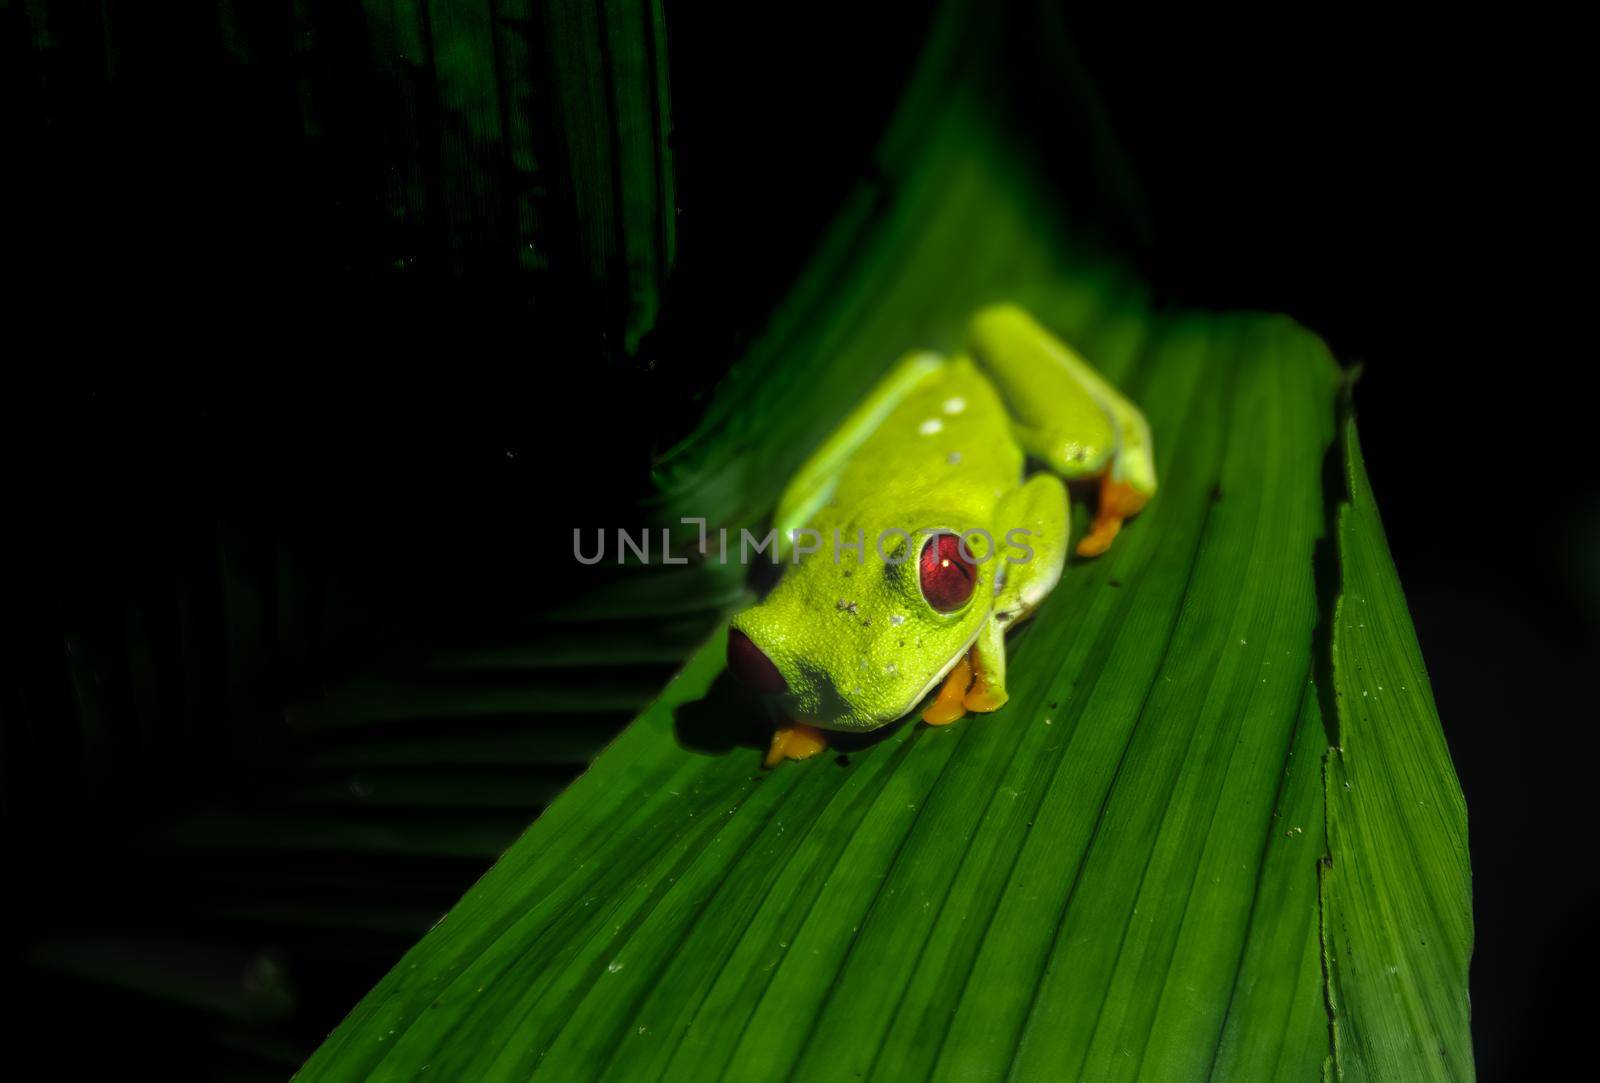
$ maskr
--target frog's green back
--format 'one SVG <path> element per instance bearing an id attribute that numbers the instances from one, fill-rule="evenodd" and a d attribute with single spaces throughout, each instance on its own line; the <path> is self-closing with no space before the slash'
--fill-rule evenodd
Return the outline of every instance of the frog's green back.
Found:
<path id="1" fill-rule="evenodd" d="M 1021 476 L 1025 456 L 1013 437 L 1004 405 L 988 379 L 964 356 L 941 363 L 917 380 L 841 466 L 830 499 L 811 525 L 828 537 L 832 528 L 864 529 L 870 542 L 887 529 L 910 531 L 938 526 L 961 528 L 989 525 L 995 503 Z"/>

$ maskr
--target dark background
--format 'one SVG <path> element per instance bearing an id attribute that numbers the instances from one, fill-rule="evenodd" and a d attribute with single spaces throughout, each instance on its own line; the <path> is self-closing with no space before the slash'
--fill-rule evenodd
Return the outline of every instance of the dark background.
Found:
<path id="1" fill-rule="evenodd" d="M 1588 362 L 1576 330 L 1579 299 L 1560 257 L 1580 213 L 1571 143 L 1571 76 L 1561 29 L 1515 17 L 1492 24 L 1341 10 L 1258 17 L 1163 12 L 1159 34 L 1144 34 L 1136 17 L 1093 4 L 1068 12 L 1072 36 L 1147 195 L 1153 243 L 1148 270 L 1170 295 L 1195 303 L 1287 311 L 1324 336 L 1344 362 L 1363 365 L 1354 400 L 1364 453 L 1468 804 L 1476 932 L 1471 984 L 1475 1052 L 1484 1078 L 1536 1078 L 1556 1072 L 1582 1027 L 1585 1000 L 1571 989 L 1598 961 L 1591 929 L 1600 894 L 1586 820 L 1600 696 L 1591 680 L 1600 654 L 1600 490 L 1593 467 Z"/>
<path id="2" fill-rule="evenodd" d="M 46 42 L 22 5 L 3 4 L 9 169 L 21 186 L 7 215 L 11 384 L 4 401 L 11 531 L 23 552 L 10 568 L 5 796 L 14 928 L 66 929 L 107 901 L 158 904 L 152 884 L 182 872 L 151 861 L 140 832 L 167 814 L 263 785 L 262 732 L 218 730 L 212 714 L 263 715 L 278 696 L 487 611 L 559 602 L 572 588 L 546 572 L 526 496 L 595 514 L 644 490 L 648 444 L 559 435 L 602 396 L 618 427 L 671 435 L 651 375 L 565 360 L 595 352 L 575 319 L 527 303 L 526 280 L 364 216 L 363 147 L 305 141 L 291 44 L 304 29 L 285 14 L 252 17 L 248 65 L 219 48 L 215 23 L 168 11 L 120 20 L 108 39 L 90 5 L 60 5 Z M 1476 1055 L 1486 1078 L 1531 1077 L 1582 1029 L 1565 981 L 1597 962 L 1588 929 L 1597 891 L 1586 813 L 1597 695 L 1587 679 L 1600 633 L 1600 501 L 1586 444 L 1583 340 L 1574 335 L 1577 193 L 1564 32 L 1559 27 L 1397 20 L 1391 13 L 1149 14 L 1078 5 L 1061 16 L 1142 192 L 1138 260 L 1167 302 L 1287 311 L 1326 337 L 1343 360 L 1364 365 L 1355 400 L 1365 452 L 1469 806 L 1477 932 L 1472 982 Z M 673 301 L 710 356 L 733 357 L 861 170 L 920 42 L 926 16 L 915 9 L 822 3 L 783 13 L 668 4 L 680 242 Z M 298 655 L 182 690 L 187 714 L 145 740 L 59 738 L 51 723 L 81 695 L 81 666 L 60 677 L 61 636 L 119 628 L 162 583 L 216 592 L 265 568 L 315 602 L 316 620 L 274 612 L 282 640 L 307 627 Z M 35 1033 L 70 1042 L 74 1016 L 109 1020 L 121 1049 L 171 1056 L 162 1036 L 205 1021 L 193 993 L 158 1011 L 115 982 L 88 985 L 51 971 L 36 982 Z M 355 949 L 304 1010 L 311 1026 L 330 1027 L 404 938 Z M 271 1001 L 277 959 L 210 946 L 195 968 L 265 988 L 241 1018 Z M 355 93 L 364 71 L 324 68 L 314 82 L 353 116 L 383 107 Z M 285 1048 L 233 1047 L 268 1079 L 316 1034 L 298 1030 Z M 361 32 L 336 4 L 315 28 L 323 41 Z M 480 864 L 461 859 L 418 874 L 465 886 Z M 554 471 L 520 449 L 568 448 Z M 89 879 L 74 858 L 85 847 L 106 861 Z M 149 951 L 177 951 L 187 926 L 176 926 Z M 32 941 L 8 945 L 16 965 L 31 965 Z M 200 657 L 229 654 L 197 630 Z M 495 809 L 510 832 L 530 810 Z"/>

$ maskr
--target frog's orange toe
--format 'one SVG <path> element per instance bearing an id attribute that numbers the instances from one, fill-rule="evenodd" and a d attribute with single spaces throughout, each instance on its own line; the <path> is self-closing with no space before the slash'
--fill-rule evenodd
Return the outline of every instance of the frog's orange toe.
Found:
<path id="1" fill-rule="evenodd" d="M 966 715 L 965 697 L 972 682 L 972 667 L 968 657 L 964 655 L 948 675 L 935 700 L 925 709 L 922 718 L 928 725 L 941 726 L 955 722 Z"/>
<path id="2" fill-rule="evenodd" d="M 1148 498 L 1123 481 L 1113 480 L 1108 473 L 1102 479 L 1096 516 L 1089 532 L 1076 546 L 1078 556 L 1089 557 L 1099 556 L 1108 550 L 1125 520 L 1141 511 Z"/>
<path id="3" fill-rule="evenodd" d="M 771 768 L 786 759 L 802 760 L 815 755 L 828 747 L 826 739 L 817 727 L 804 724 L 797 724 L 779 728 L 774 731 L 771 743 L 763 761 L 764 767 Z"/>
<path id="4" fill-rule="evenodd" d="M 1097 557 L 1107 551 L 1121 526 L 1121 519 L 1104 522 L 1097 518 L 1089 534 L 1080 540 L 1076 548 L 1077 555 L 1084 557 Z"/>

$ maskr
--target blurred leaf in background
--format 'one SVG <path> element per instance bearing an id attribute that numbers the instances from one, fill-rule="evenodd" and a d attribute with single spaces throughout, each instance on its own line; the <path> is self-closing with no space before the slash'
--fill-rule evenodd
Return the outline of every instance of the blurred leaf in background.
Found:
<path id="1" fill-rule="evenodd" d="M 64 1045 L 80 1017 L 99 1018 L 105 1039 L 80 1055 L 167 1064 L 169 1077 L 281 1078 L 665 681 L 743 587 L 735 580 L 686 589 L 628 568 L 579 580 L 565 573 L 572 524 L 635 521 L 656 422 L 635 410 L 646 398 L 638 343 L 656 322 L 673 260 L 675 211 L 661 11 L 649 6 L 572 4 L 298 4 L 275 8 L 226 2 L 207 10 L 4 4 L 8 128 L 27 167 L 15 217 L 16 260 L 29 269 L 27 320 L 61 358 L 20 377 L 6 430 L 24 529 L 8 632 L 16 675 L 5 701 L 5 825 L 20 889 L 8 897 L 8 965 L 34 988 L 28 1024 Z M 609 421 L 609 438 L 585 440 L 574 418 Z"/>

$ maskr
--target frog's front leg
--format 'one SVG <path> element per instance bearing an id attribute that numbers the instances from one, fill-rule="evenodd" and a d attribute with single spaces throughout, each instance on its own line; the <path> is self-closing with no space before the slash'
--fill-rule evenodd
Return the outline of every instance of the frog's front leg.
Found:
<path id="1" fill-rule="evenodd" d="M 1016 437 L 1024 449 L 1070 481 L 1099 478 L 1099 498 L 1094 524 L 1076 548 L 1081 556 L 1095 556 L 1106 551 L 1125 519 L 1139 513 L 1157 488 L 1149 426 L 1142 413 L 1078 355 L 1015 305 L 994 305 L 975 315 L 969 332 L 974 355 L 994 379 L 1013 418 Z"/>
<path id="2" fill-rule="evenodd" d="M 992 581 L 995 594 L 991 613 L 966 656 L 954 667 L 937 697 L 924 712 L 923 720 L 933 725 L 949 724 L 969 713 L 990 713 L 1007 703 L 1005 633 L 1034 612 L 1060 579 L 1069 540 L 1070 522 L 1066 490 L 1059 478 L 1049 474 L 1038 474 L 1000 499 L 994 514 L 997 547 Z"/>
<path id="3" fill-rule="evenodd" d="M 990 617 L 980 630 L 978 638 L 947 676 L 938 694 L 924 711 L 922 720 L 930 725 L 943 726 L 959 720 L 969 712 L 986 713 L 996 710 L 1006 702 L 1004 626 Z"/>

